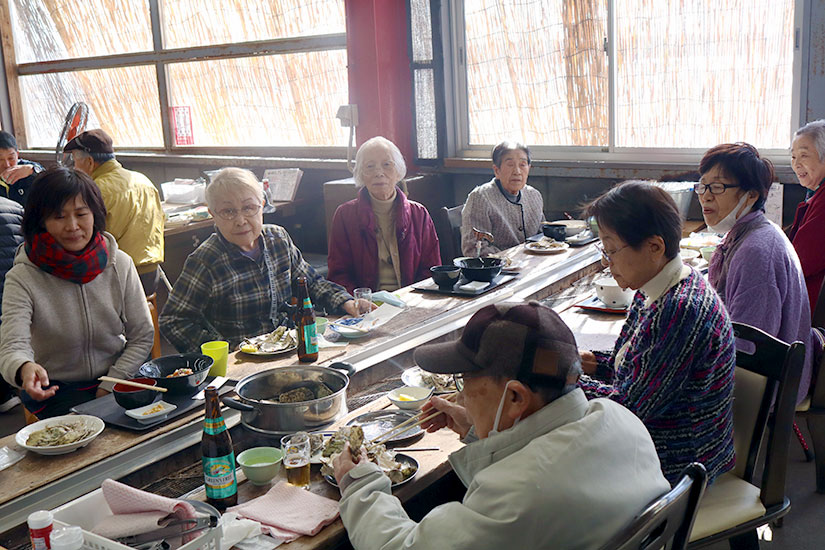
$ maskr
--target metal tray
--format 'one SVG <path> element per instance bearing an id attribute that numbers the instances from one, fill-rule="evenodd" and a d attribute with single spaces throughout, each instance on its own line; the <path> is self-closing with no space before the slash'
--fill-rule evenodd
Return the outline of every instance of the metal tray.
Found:
<path id="1" fill-rule="evenodd" d="M 161 400 L 178 406 L 166 416 L 153 423 L 141 423 L 137 420 L 126 415 L 125 409 L 116 403 L 112 394 L 72 407 L 70 410 L 75 413 L 96 416 L 108 424 L 134 431 L 142 431 L 149 430 L 192 410 L 197 407 L 204 405 L 204 400 L 193 400 L 196 391 L 189 395 L 176 395 L 169 392 L 161 394 Z M 234 390 L 235 380 L 229 380 L 218 390 L 219 396 Z M 203 387 L 207 387 L 215 377 L 208 376 Z"/>
<path id="2" fill-rule="evenodd" d="M 412 457 L 402 453 L 397 453 L 395 456 L 396 461 L 402 464 L 415 466 L 415 472 L 408 478 L 400 482 L 391 484 L 391 488 L 395 488 L 407 483 L 416 477 L 419 469 L 419 463 Z M 338 485 L 335 479 L 332 475 L 322 474 L 324 479 L 333 486 L 338 487 Z"/>

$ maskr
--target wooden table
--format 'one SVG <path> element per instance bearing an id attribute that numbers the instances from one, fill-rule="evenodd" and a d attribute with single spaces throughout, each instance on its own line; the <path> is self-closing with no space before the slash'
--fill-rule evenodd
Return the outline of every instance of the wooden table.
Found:
<path id="1" fill-rule="evenodd" d="M 200 441 L 202 410 L 197 410 L 148 433 L 139 433 L 107 427 L 99 437 L 85 448 L 64 456 L 46 457 L 30 453 L 20 462 L 0 472 L 0 533 L 23 522 L 30 511 L 53 508 L 96 488 L 104 478 L 116 479 Z M 408 287 L 397 292 L 409 307 L 384 326 L 364 338 L 351 341 L 343 351 L 322 351 L 317 365 L 340 359 L 347 360 L 361 371 L 462 327 L 473 313 L 486 305 L 509 299 L 539 298 L 556 288 L 597 268 L 599 255 L 592 246 L 569 250 L 557 255 L 536 255 L 525 253 L 522 245 L 508 251 L 508 255 L 522 265 L 521 275 L 515 280 L 484 295 L 472 299 L 417 292 Z M 277 358 L 261 358 L 233 352 L 227 373 L 237 379 L 261 370 L 295 363 L 293 355 Z M 224 415 L 228 426 L 239 423 L 239 412 L 226 409 Z M 16 445 L 13 435 L 0 440 L 0 445 L 23 451 Z"/>

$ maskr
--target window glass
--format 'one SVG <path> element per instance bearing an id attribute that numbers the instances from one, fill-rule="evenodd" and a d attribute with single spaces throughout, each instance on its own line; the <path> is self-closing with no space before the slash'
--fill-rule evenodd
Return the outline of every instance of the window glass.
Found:
<path id="1" fill-rule="evenodd" d="M 518 2 L 499 0 L 476 0 L 465 3 L 465 23 L 469 144 L 492 144 L 507 138 L 519 138 L 532 145 L 566 145 L 593 146 L 608 145 L 608 86 L 607 59 L 603 49 L 603 40 L 606 35 L 607 0 L 525 0 Z"/>
<path id="2" fill-rule="evenodd" d="M 414 73 L 416 130 L 417 153 L 419 158 L 430 159 L 437 158 L 438 153 L 437 140 L 437 121 L 433 75 L 433 69 L 419 69 Z"/>
<path id="3" fill-rule="evenodd" d="M 335 117 L 338 106 L 348 103 L 346 50 L 326 51 L 170 64 L 167 69 L 171 107 L 189 107 L 191 113 L 193 146 L 345 146 L 348 134 Z"/>
<path id="4" fill-rule="evenodd" d="M 346 31 L 343 0 L 163 0 L 162 18 L 164 30 L 164 43 L 166 48 L 178 48 L 214 44 L 232 43 L 322 34 L 341 33 Z"/>
<path id="5" fill-rule="evenodd" d="M 410 0 L 410 7 L 411 27 L 413 30 L 411 37 L 413 61 L 417 62 L 426 62 L 431 61 L 433 57 L 432 46 L 432 24 L 429 0 Z"/>
<path id="6" fill-rule="evenodd" d="M 63 0 L 10 0 L 11 15 L 16 63 L 23 63 L 98 56 L 152 50 L 152 37 L 149 13 L 149 2 L 145 0 L 80 0 L 68 3 Z"/>
<path id="7" fill-rule="evenodd" d="M 787 148 L 791 129 L 794 0 L 723 0 L 715 2 L 684 2 L 653 0 L 616 0 L 617 26 L 617 122 L 616 145 L 622 147 L 665 147 L 706 148 L 722 142 L 747 141 L 760 148 Z"/>
<path id="8" fill-rule="evenodd" d="M 83 101 L 89 105 L 90 111 L 87 129 L 100 127 L 112 136 L 116 149 L 122 147 L 163 147 L 156 73 L 154 67 L 143 66 L 19 76 L 19 80 L 24 111 L 28 147 L 55 148 L 67 112 L 74 102 Z"/>

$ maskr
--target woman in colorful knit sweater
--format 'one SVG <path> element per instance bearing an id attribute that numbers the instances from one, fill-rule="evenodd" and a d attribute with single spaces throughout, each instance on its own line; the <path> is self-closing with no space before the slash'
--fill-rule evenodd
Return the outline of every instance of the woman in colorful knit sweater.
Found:
<path id="1" fill-rule="evenodd" d="M 765 217 L 763 209 L 774 174 L 771 162 L 762 158 L 756 148 L 745 143 L 720 144 L 706 152 L 699 166 L 701 181 L 694 187 L 702 206 L 704 220 L 710 229 L 726 236 L 711 258 L 708 279 L 723 301 L 733 321 L 757 327 L 785 342 L 803 341 L 806 351 L 797 402 L 801 402 L 808 392 L 811 379 L 813 351 L 813 336 L 807 291 L 800 261 L 790 241 L 779 228 Z"/>
<path id="2" fill-rule="evenodd" d="M 582 352 L 583 367 L 592 375 L 582 375 L 579 384 L 590 398 L 607 397 L 622 404 L 635 413 L 647 427 L 656 446 L 665 477 L 673 484 L 685 466 L 694 461 L 704 463 L 711 481 L 734 466 L 732 403 L 735 355 L 733 331 L 729 317 L 720 299 L 698 271 L 683 264 L 678 252 L 681 233 L 681 219 L 674 201 L 661 189 L 644 182 L 630 181 L 615 187 L 589 205 L 585 214 L 595 216 L 598 224 L 604 264 L 609 265 L 613 276 L 622 287 L 637 290 L 624 325 L 612 353 Z"/>

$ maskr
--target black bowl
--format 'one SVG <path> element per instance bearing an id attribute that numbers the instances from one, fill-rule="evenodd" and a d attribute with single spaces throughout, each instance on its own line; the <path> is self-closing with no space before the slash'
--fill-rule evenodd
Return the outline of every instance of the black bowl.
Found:
<path id="1" fill-rule="evenodd" d="M 566 238 L 566 234 L 567 230 L 566 226 L 562 224 L 556 224 L 542 223 L 542 233 L 547 237 L 552 238 L 557 241 L 564 242 Z"/>
<path id="2" fill-rule="evenodd" d="M 467 258 L 458 260 L 462 275 L 469 281 L 491 282 L 500 272 L 504 263 L 501 258 L 487 257 L 479 258 Z"/>
<path id="3" fill-rule="evenodd" d="M 214 361 L 211 357 L 202 354 L 192 353 L 166 356 L 151 360 L 143 364 L 138 371 L 140 375 L 156 380 L 159 386 L 167 388 L 168 392 L 172 394 L 181 394 L 194 393 L 204 382 Z M 183 368 L 191 368 L 194 373 L 182 376 L 168 377 L 176 371 Z"/>
<path id="4" fill-rule="evenodd" d="M 154 402 L 159 397 L 160 392 L 135 387 L 117 383 L 113 388 L 114 399 L 119 405 L 125 409 L 132 409 L 145 406 Z M 148 385 L 157 385 L 156 380 L 149 378 L 132 378 L 131 381 L 142 383 Z"/>
<path id="5" fill-rule="evenodd" d="M 460 267 L 449 265 L 439 265 L 430 268 L 431 275 L 435 283 L 443 290 L 449 290 L 453 288 L 459 279 L 460 275 Z"/>

